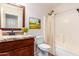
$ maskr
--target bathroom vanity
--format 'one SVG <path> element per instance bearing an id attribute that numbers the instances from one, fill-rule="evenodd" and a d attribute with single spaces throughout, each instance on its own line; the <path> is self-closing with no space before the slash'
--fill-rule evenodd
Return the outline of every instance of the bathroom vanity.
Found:
<path id="1" fill-rule="evenodd" d="M 33 56 L 34 54 L 34 37 L 32 36 L 24 36 L 21 35 L 17 36 L 4 36 L 1 38 L 0 39 L 1 39 L 0 42 L 0 56 Z M 2 40 L 3 39 L 5 40 Z"/>

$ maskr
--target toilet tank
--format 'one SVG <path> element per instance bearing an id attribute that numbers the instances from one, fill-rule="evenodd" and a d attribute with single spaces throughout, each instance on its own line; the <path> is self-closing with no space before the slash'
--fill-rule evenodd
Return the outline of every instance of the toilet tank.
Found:
<path id="1" fill-rule="evenodd" d="M 36 44 L 40 44 L 44 43 L 43 37 L 41 36 L 36 36 L 35 40 Z"/>

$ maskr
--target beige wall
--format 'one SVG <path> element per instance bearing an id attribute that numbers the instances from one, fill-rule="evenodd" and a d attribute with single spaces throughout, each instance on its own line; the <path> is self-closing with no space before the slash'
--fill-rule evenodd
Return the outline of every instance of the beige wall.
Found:
<path id="1" fill-rule="evenodd" d="M 47 15 L 51 8 L 46 4 L 38 3 L 40 4 L 36 3 L 37 4 L 33 3 L 29 3 L 25 4 L 26 3 L 20 3 L 20 4 L 25 6 L 26 10 L 24 11 L 26 11 L 26 15 L 25 16 L 26 22 L 25 23 L 26 27 L 29 27 L 29 17 L 35 17 L 40 19 L 41 21 L 41 29 L 30 29 L 27 34 L 28 36 L 28 34 L 33 35 L 43 35 L 43 25 L 42 27 L 43 23 L 43 16 Z M 14 12 L 15 12 L 15 11 L 14 10 Z"/>
<path id="2" fill-rule="evenodd" d="M 26 27 L 29 27 L 29 17 L 33 17 L 38 18 L 41 20 L 41 29 L 30 29 L 28 33 L 27 32 L 27 36 L 28 34 L 35 35 L 43 35 L 43 16 L 47 15 L 47 14 L 49 11 L 51 9 L 43 4 L 39 3 L 40 4 L 36 3 L 37 4 L 33 3 L 27 3 L 26 6 Z"/>
<path id="3" fill-rule="evenodd" d="M 78 7 L 79 9 L 79 4 L 73 4 L 75 3 L 70 4 L 66 3 L 68 4 L 61 4 L 54 8 L 52 8 L 54 11 L 55 17 L 54 15 L 55 19 L 54 18 L 55 22 L 55 40 L 56 54 L 59 55 L 79 55 L 78 51 L 79 53 L 79 46 L 78 48 L 79 42 L 78 38 L 79 40 L 79 27 L 78 29 L 79 25 L 79 14 L 76 10 Z M 49 35 L 51 34 L 48 33 L 47 35 L 49 36 L 46 37 L 50 37 L 48 39 L 48 42 L 47 43 L 50 44 L 49 42 L 50 42 L 54 43 L 49 39 L 51 37 Z M 50 28 L 50 24 L 49 26 L 48 24 L 49 27 L 47 27 Z M 49 29 L 48 32 L 49 32 L 51 31 L 49 31 L 50 29 Z M 51 24 L 50 21 L 49 23 Z"/>

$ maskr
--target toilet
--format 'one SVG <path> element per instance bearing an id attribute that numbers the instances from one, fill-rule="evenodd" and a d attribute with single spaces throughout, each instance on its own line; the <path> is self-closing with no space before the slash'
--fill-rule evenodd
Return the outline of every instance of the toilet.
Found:
<path id="1" fill-rule="evenodd" d="M 36 36 L 35 40 L 37 47 L 38 48 L 40 52 L 39 55 L 44 55 L 42 56 L 47 55 L 48 55 L 48 51 L 49 51 L 51 47 L 47 44 L 45 43 L 42 36 Z"/>

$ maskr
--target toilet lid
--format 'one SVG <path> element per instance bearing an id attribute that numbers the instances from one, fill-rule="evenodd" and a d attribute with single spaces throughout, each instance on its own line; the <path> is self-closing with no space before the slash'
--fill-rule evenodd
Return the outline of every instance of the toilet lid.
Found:
<path id="1" fill-rule="evenodd" d="M 47 44 L 39 44 L 38 46 L 41 48 L 52 48 Z"/>

